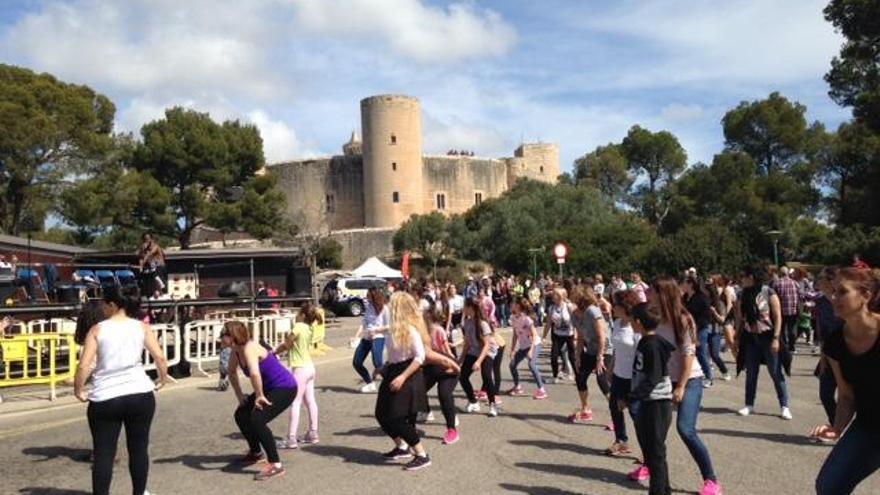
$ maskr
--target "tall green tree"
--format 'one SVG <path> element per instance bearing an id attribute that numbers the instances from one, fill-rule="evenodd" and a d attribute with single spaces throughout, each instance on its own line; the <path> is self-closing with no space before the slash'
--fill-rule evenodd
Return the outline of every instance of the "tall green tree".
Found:
<path id="1" fill-rule="evenodd" d="M 669 203 L 674 191 L 674 183 L 679 174 L 684 171 L 687 165 L 686 153 L 675 136 L 667 131 L 652 132 L 637 125 L 631 128 L 622 143 L 621 148 L 627 160 L 630 171 L 638 179 L 642 180 L 641 184 L 637 184 L 633 195 L 637 205 L 647 220 L 659 228 L 669 211 Z"/>
<path id="2" fill-rule="evenodd" d="M 262 140 L 256 127 L 233 121 L 217 124 L 206 114 L 177 107 L 167 110 L 163 119 L 146 124 L 141 130 L 142 141 L 134 151 L 133 165 L 136 170 L 153 178 L 170 193 L 169 207 L 177 220 L 172 226 L 160 225 L 164 233 L 175 237 L 184 249 L 188 248 L 193 230 L 201 225 L 215 226 L 226 232 L 242 230 L 262 238 L 270 236 L 273 230 L 280 227 L 283 196 L 275 191 L 273 177 L 258 178 L 254 175 L 264 164 Z"/>
<path id="3" fill-rule="evenodd" d="M 623 152 L 621 145 L 609 143 L 605 146 L 599 146 L 593 151 L 575 160 L 575 177 L 577 183 L 584 183 L 597 188 L 608 202 L 613 205 L 624 200 L 633 182 L 626 157 Z"/>
<path id="4" fill-rule="evenodd" d="M 832 0 L 824 10 L 825 18 L 846 38 L 839 54 L 831 62 L 831 68 L 825 77 L 831 88 L 829 94 L 840 105 L 853 108 L 854 117 L 876 131 L 880 131 L 880 21 L 880 2 L 873 0 Z"/>
<path id="5" fill-rule="evenodd" d="M 777 92 L 773 92 L 766 99 L 749 102 L 742 102 L 735 108 L 727 112 L 722 120 L 723 129 L 727 150 L 747 153 L 755 160 L 760 170 L 766 175 L 779 171 L 786 171 L 795 164 L 805 161 L 805 156 L 812 133 L 808 127 L 805 117 L 806 107 L 800 103 L 792 102 Z"/>
<path id="6" fill-rule="evenodd" d="M 877 180 L 876 176 L 880 168 L 880 134 L 875 133 L 864 124 L 857 122 L 849 122 L 840 125 L 836 133 L 828 140 L 820 159 L 821 167 L 820 172 L 824 183 L 832 192 L 825 199 L 832 213 L 832 218 L 840 225 L 864 224 L 869 225 L 880 225 L 880 199 L 876 193 L 864 186 Z"/>
<path id="7" fill-rule="evenodd" d="M 24 68 L 0 64 L 0 231 L 17 236 L 28 224 L 33 229 L 41 229 L 45 217 L 55 206 L 55 199 L 62 181 L 67 175 L 76 172 L 76 165 L 101 155 L 110 147 L 115 107 L 109 99 L 86 86 L 65 83 L 47 74 L 39 74 Z"/>

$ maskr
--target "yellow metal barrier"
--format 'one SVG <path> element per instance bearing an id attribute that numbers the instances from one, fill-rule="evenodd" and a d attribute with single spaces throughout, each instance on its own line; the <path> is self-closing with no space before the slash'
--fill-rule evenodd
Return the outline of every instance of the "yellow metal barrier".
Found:
<path id="1" fill-rule="evenodd" d="M 77 365 L 77 349 L 72 335 L 43 333 L 17 336 L 0 340 L 0 350 L 2 350 L 3 374 L 0 378 L 0 387 L 42 384 L 50 384 L 50 400 L 56 399 L 56 383 L 74 378 Z"/>
<path id="2" fill-rule="evenodd" d="M 312 347 L 311 353 L 314 355 L 322 355 L 333 349 L 325 343 L 326 325 L 325 314 L 323 308 L 318 308 L 317 312 L 320 316 L 320 323 L 317 322 L 313 323 L 313 331 L 311 343 Z"/>

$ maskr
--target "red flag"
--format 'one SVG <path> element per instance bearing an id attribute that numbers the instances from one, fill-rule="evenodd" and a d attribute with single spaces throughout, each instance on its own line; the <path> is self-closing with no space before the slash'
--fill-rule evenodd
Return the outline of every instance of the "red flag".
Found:
<path id="1" fill-rule="evenodd" d="M 409 279 L 409 275 L 410 251 L 404 251 L 402 260 L 402 264 L 401 271 L 404 279 L 407 280 Z"/>

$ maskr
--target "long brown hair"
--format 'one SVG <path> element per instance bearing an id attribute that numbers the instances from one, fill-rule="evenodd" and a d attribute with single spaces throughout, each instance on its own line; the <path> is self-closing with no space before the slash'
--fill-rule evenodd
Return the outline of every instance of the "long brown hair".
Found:
<path id="1" fill-rule="evenodd" d="M 377 287 L 373 287 L 367 290 L 367 298 L 370 303 L 374 308 L 377 314 L 382 312 L 384 308 L 386 303 L 386 299 L 384 294 L 382 290 Z"/>
<path id="2" fill-rule="evenodd" d="M 863 269 L 850 267 L 838 270 L 836 276 L 838 280 L 842 279 L 850 282 L 859 290 L 870 294 L 867 306 L 868 310 L 873 313 L 880 313 L 880 270 L 876 269 Z"/>
<path id="3" fill-rule="evenodd" d="M 683 302 L 682 293 L 676 280 L 671 277 L 660 277 L 653 282 L 652 288 L 656 296 L 657 306 L 663 322 L 672 325 L 678 346 L 683 346 L 686 332 L 692 343 L 697 343 L 695 325 Z"/>
<path id="4" fill-rule="evenodd" d="M 300 309 L 300 313 L 302 317 L 303 322 L 309 325 L 316 322 L 319 324 L 323 324 L 323 319 L 321 315 L 318 311 L 316 306 L 310 302 L 306 302 Z"/>
<path id="5" fill-rule="evenodd" d="M 474 298 L 468 298 L 465 303 L 465 308 L 470 308 L 472 313 L 475 327 L 475 334 L 482 345 L 484 340 L 482 325 L 486 320 L 486 318 L 479 303 Z"/>
<path id="6" fill-rule="evenodd" d="M 230 335 L 234 344 L 240 346 L 247 344 L 248 341 L 252 340 L 253 335 L 250 329 L 243 322 L 236 320 L 229 320 L 224 323 L 224 328 L 223 333 Z"/>

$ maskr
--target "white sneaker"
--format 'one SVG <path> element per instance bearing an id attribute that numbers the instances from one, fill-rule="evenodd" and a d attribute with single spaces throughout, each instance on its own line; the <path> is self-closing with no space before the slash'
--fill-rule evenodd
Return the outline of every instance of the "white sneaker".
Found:
<path id="1" fill-rule="evenodd" d="M 754 408 L 750 406 L 746 406 L 738 411 L 737 414 L 741 416 L 747 416 L 751 415 L 754 411 Z"/>
<path id="2" fill-rule="evenodd" d="M 458 428 L 460 425 L 460 421 L 458 415 L 457 416 L 456 414 L 454 423 L 456 428 Z"/>
<path id="3" fill-rule="evenodd" d="M 489 417 L 497 417 L 498 413 L 497 408 L 495 404 L 490 404 L 489 411 L 488 413 Z"/>
<path id="4" fill-rule="evenodd" d="M 371 382 L 371 383 L 363 385 L 360 389 L 361 394 L 362 393 L 375 393 L 377 392 L 377 388 L 374 382 Z"/>
<path id="5" fill-rule="evenodd" d="M 422 412 L 418 412 L 417 415 L 417 422 L 420 423 L 430 422 L 435 420 L 435 418 L 433 413 L 432 411 L 427 413 Z"/>
<path id="6" fill-rule="evenodd" d="M 730 373 L 728 372 L 723 375 L 722 378 L 723 381 L 731 381 L 732 377 Z"/>
<path id="7" fill-rule="evenodd" d="M 466 412 L 471 413 L 476 413 L 480 412 L 480 406 L 479 402 L 475 402 L 473 403 L 469 403 L 466 408 Z"/>
<path id="8" fill-rule="evenodd" d="M 787 407 L 783 407 L 781 411 L 781 418 L 785 420 L 791 420 L 794 418 L 793 417 L 789 408 Z"/>

